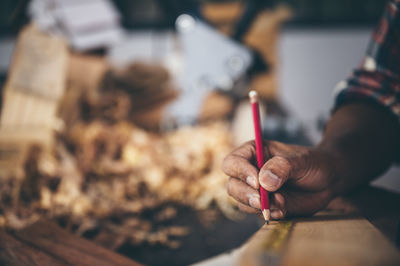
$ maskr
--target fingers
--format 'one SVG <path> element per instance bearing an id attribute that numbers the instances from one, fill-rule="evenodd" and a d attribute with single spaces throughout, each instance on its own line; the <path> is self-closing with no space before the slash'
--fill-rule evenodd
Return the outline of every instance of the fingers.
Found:
<path id="1" fill-rule="evenodd" d="M 332 197 L 332 193 L 328 190 L 324 190 L 319 192 L 311 192 L 289 191 L 282 191 L 282 195 L 285 200 L 285 208 L 286 216 L 307 215 L 311 215 L 320 210 L 324 208 L 330 201 Z"/>
<path id="2" fill-rule="evenodd" d="M 231 177 L 228 181 L 227 186 L 227 188 L 228 194 L 241 203 L 245 205 L 247 205 L 255 209 L 261 209 L 261 205 L 259 192 L 255 189 L 251 187 L 239 180 Z"/>
<path id="3" fill-rule="evenodd" d="M 271 204 L 270 208 L 271 212 L 271 218 L 274 219 L 282 219 L 286 216 L 285 200 L 282 194 L 278 193 L 274 193 L 271 197 Z"/>
<path id="4" fill-rule="evenodd" d="M 238 201 L 238 205 L 239 209 L 245 212 L 255 214 L 260 213 L 261 207 L 260 195 L 258 190 L 254 189 L 243 182 L 235 178 L 230 178 L 227 184 L 227 188 L 228 194 Z M 284 196 L 280 193 L 272 193 L 271 196 L 270 208 L 271 212 L 271 219 L 283 219 L 286 215 L 287 211 L 286 206 L 286 202 Z"/>
<path id="5" fill-rule="evenodd" d="M 263 166 L 260 171 L 259 178 L 260 185 L 265 189 L 272 192 L 277 191 L 289 178 L 292 172 L 292 165 L 286 158 L 279 156 L 274 156 L 266 162 Z"/>
<path id="6" fill-rule="evenodd" d="M 332 196 L 327 189 L 327 181 L 323 172 L 320 168 L 320 156 L 311 149 L 305 147 L 289 145 L 272 141 L 265 142 L 266 157 L 267 161 L 259 171 L 253 164 L 256 155 L 254 142 L 250 142 L 246 143 L 234 151 L 224 159 L 223 170 L 230 177 L 227 188 L 229 194 L 239 202 L 238 206 L 240 210 L 251 213 L 260 213 L 261 206 L 260 199 L 260 195 L 258 189 L 260 185 L 268 191 L 275 192 L 270 194 L 270 207 L 272 219 L 281 219 L 287 216 L 296 215 L 312 214 L 324 207 L 329 201 Z"/>
<path id="7" fill-rule="evenodd" d="M 255 189 L 258 189 L 259 185 L 258 178 L 258 169 L 250 162 L 254 159 L 255 153 L 255 148 L 253 142 L 248 142 L 238 148 L 228 155 L 225 159 L 222 166 L 223 171 L 229 176 L 239 179 L 246 183 Z"/>
<path id="8" fill-rule="evenodd" d="M 238 202 L 238 207 L 241 211 L 249 213 L 256 214 L 260 213 L 260 209 L 256 209 L 242 203 Z"/>
<path id="9" fill-rule="evenodd" d="M 271 218 L 276 220 L 285 218 L 287 216 L 306 215 L 310 215 L 314 213 L 319 209 L 323 207 L 323 204 L 318 203 L 319 207 L 316 208 L 316 205 L 313 199 L 306 193 L 290 192 L 284 191 L 279 192 L 275 192 L 272 196 L 270 209 L 271 211 Z M 317 195 L 314 195 L 315 198 L 321 198 Z"/>
<path id="10" fill-rule="evenodd" d="M 325 199 L 330 195 L 325 195 L 325 192 L 315 193 L 288 191 L 282 191 L 284 190 L 270 194 L 271 200 L 270 202 L 271 218 L 275 220 L 283 219 L 288 216 L 312 214 L 325 206 L 329 202 Z M 228 194 L 238 201 L 238 206 L 241 211 L 254 214 L 259 214 L 261 207 L 259 192 L 236 178 L 230 178 L 228 182 Z"/>

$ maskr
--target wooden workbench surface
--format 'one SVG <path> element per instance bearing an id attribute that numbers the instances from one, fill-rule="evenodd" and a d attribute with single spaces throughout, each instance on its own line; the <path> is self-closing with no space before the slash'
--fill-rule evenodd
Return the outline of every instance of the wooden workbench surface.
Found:
<path id="1" fill-rule="evenodd" d="M 73 235 L 62 229 L 53 223 L 45 221 L 39 222 L 29 227 L 18 232 L 13 233 L 4 231 L 0 231 L 0 265 L 16 265 L 20 266 L 27 265 L 50 265 L 54 266 L 61 265 L 78 265 L 115 266 L 119 265 L 136 266 L 140 264 L 102 247 L 98 246 L 87 240 Z"/>
<path id="2" fill-rule="evenodd" d="M 220 265 L 400 265 L 400 254 L 395 245 L 399 245 L 400 195 L 376 188 L 366 187 L 353 192 L 347 196 L 335 199 L 326 210 L 311 217 L 304 217 L 272 222 L 269 226 L 264 226 L 242 246 L 229 254 L 222 255 L 198 264 L 203 266 Z M 53 223 L 44 221 L 17 232 L 0 231 L 0 265 L 140 265 L 135 262 L 118 254 L 98 246 L 89 241 L 70 234 Z"/>
<path id="3" fill-rule="evenodd" d="M 363 187 L 346 196 L 335 199 L 325 210 L 311 217 L 296 218 L 273 222 L 269 225 L 265 225 L 241 247 L 227 254 L 216 257 L 197 264 L 202 266 L 225 265 L 365 265 L 400 265 L 400 253 L 397 247 L 399 239 L 400 205 L 400 195 L 380 189 L 369 187 Z"/>

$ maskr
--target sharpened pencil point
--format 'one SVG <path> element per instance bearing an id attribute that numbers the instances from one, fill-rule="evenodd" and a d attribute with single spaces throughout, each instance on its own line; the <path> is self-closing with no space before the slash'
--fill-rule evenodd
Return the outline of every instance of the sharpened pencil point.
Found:
<path id="1" fill-rule="evenodd" d="M 265 222 L 268 226 L 269 224 L 269 220 L 266 220 Z"/>
<path id="2" fill-rule="evenodd" d="M 270 216 L 270 210 L 268 209 L 264 209 L 262 212 L 264 218 L 267 224 L 269 224 Z"/>

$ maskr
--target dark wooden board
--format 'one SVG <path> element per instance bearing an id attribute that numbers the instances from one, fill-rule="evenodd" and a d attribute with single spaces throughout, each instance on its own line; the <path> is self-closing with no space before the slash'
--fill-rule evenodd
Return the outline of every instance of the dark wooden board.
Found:
<path id="1" fill-rule="evenodd" d="M 17 239 L 4 231 L 0 231 L 0 265 L 6 265 L 4 266 L 13 265 L 54 265 L 54 266 L 61 265 L 69 265 L 69 264 L 59 259 L 54 257 L 46 252 L 37 248 L 26 244 Z"/>
<path id="2" fill-rule="evenodd" d="M 102 266 L 121 265 L 134 266 L 141 265 L 132 260 L 97 245 L 87 240 L 71 234 L 49 221 L 41 221 L 18 232 L 8 233 L 3 230 L 0 234 L 0 265 L 11 265 L 91 265 Z"/>

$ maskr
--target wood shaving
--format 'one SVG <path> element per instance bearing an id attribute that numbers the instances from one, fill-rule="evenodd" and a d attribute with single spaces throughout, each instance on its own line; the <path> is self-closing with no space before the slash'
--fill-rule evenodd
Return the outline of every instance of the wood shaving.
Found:
<path id="1" fill-rule="evenodd" d="M 31 149 L 21 177 L 11 176 L 0 178 L 0 227 L 21 229 L 40 219 L 56 219 L 69 230 L 79 235 L 92 235 L 92 239 L 102 245 L 115 249 L 126 243 L 137 245 L 145 243 L 175 248 L 179 247 L 179 238 L 189 233 L 188 227 L 173 225 L 172 220 L 177 218 L 178 212 L 175 206 L 179 205 L 197 210 L 205 210 L 212 206 L 217 206 L 228 218 L 238 218 L 238 212 L 225 191 L 226 177 L 220 169 L 224 156 L 233 148 L 228 123 L 224 121 L 220 121 L 183 128 L 163 134 L 146 131 L 127 118 L 135 112 L 153 105 L 142 103 L 156 103 L 165 102 L 162 98 L 152 99 L 161 89 L 168 98 L 173 90 L 169 81 L 169 75 L 163 68 L 144 65 L 134 65 L 125 71 L 120 72 L 116 71 L 107 73 L 99 89 L 95 90 L 81 90 L 77 87 L 69 88 L 62 104 L 60 113 L 65 124 L 57 133 L 57 137 L 53 148 L 49 150 L 36 146 Z M 70 84 L 78 86 L 76 81 Z"/>
<path id="2" fill-rule="evenodd" d="M 159 244 L 172 248 L 179 248 L 179 238 L 189 233 L 188 227 L 171 225 L 160 227 L 156 224 L 166 223 L 176 217 L 178 211 L 170 204 L 175 203 L 203 211 L 214 204 L 228 217 L 233 218 L 237 217 L 238 213 L 225 192 L 225 185 L 227 178 L 220 169 L 223 157 L 232 147 L 227 123 L 221 122 L 182 128 L 165 134 L 156 134 L 147 132 L 127 122 L 111 124 L 96 120 L 89 123 L 77 123 L 59 139 L 51 153 L 34 149 L 25 167 L 25 177 L 20 181 L 12 178 L 1 180 L 2 195 L 1 199 L 0 226 L 17 229 L 25 227 L 41 218 L 54 218 L 63 217 L 69 221 L 71 230 L 80 235 L 95 230 L 101 231 L 94 240 L 111 248 L 117 248 L 127 242 L 134 244 L 148 243 L 153 245 Z M 142 214 L 150 211 L 154 214 L 149 218 Z M 21 187 L 19 194 L 13 192 L 16 187 Z M 12 202 L 19 202 L 16 206 Z"/>

